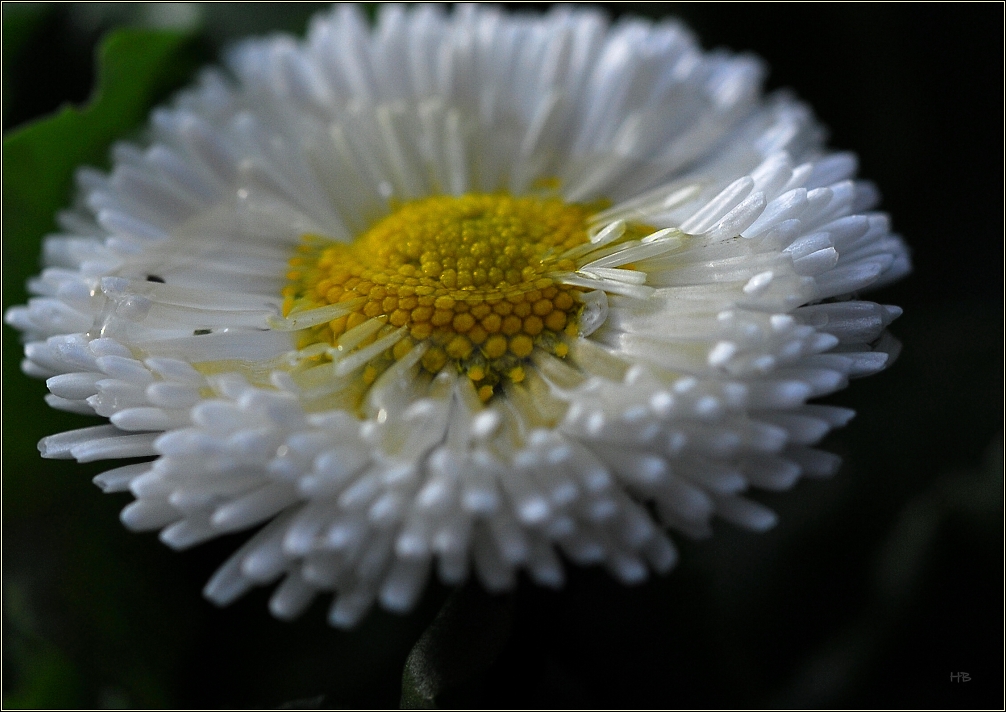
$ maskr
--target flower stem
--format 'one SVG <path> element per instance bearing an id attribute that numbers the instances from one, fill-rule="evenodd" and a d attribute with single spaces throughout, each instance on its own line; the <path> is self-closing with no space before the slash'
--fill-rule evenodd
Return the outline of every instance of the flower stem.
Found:
<path id="1" fill-rule="evenodd" d="M 514 594 L 493 595 L 488 593 L 476 582 L 470 581 L 454 591 L 446 601 L 438 614 L 410 651 L 404 666 L 400 707 L 404 709 L 435 709 L 440 696 L 470 682 L 490 668 L 501 652 L 510 636 L 513 618 Z"/>

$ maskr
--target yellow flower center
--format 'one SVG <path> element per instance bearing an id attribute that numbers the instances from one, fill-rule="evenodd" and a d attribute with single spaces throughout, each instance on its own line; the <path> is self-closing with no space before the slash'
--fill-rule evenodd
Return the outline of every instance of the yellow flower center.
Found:
<path id="1" fill-rule="evenodd" d="M 516 197 L 506 194 L 471 193 L 460 196 L 437 196 L 406 202 L 348 245 L 314 235 L 306 235 L 291 261 L 284 292 L 283 316 L 346 302 L 347 313 L 307 331 L 298 347 L 324 342 L 336 347 L 348 331 L 377 319 L 383 324 L 358 345 L 364 346 L 397 329 L 408 334 L 364 368 L 363 378 L 369 384 L 393 361 L 404 357 L 418 342 L 427 344 L 420 363 L 425 370 L 436 374 L 451 360 L 472 380 L 481 399 L 488 400 L 503 378 L 518 382 L 526 375 L 522 364 L 536 345 L 562 357 L 568 353 L 561 334 L 576 335 L 576 318 L 582 306 L 578 298 L 579 288 L 559 284 L 552 275 L 577 269 L 574 260 L 562 254 L 588 242 L 588 218 L 603 205 L 565 203 L 558 198 Z"/>

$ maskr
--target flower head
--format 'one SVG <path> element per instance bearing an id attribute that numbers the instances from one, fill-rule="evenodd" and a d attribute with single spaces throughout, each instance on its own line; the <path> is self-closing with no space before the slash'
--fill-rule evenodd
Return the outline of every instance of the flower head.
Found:
<path id="1" fill-rule="evenodd" d="M 557 9 L 540 19 L 481 8 L 383 8 L 373 31 L 353 9 L 340 8 L 315 19 L 304 44 L 282 37 L 243 43 L 228 57 L 232 76 L 211 69 L 170 107 L 154 111 L 145 145 L 118 144 L 111 174 L 80 170 L 80 204 L 59 217 L 64 232 L 45 240 L 46 269 L 30 286 L 37 296 L 5 317 L 26 335 L 24 371 L 47 379 L 52 407 L 109 418 L 111 423 L 46 437 L 42 456 L 86 461 L 147 457 L 97 476 L 99 487 L 136 495 L 121 517 L 130 529 L 159 531 L 163 542 L 181 550 L 225 533 L 265 525 L 212 577 L 205 594 L 222 605 L 254 586 L 280 580 L 269 606 L 277 617 L 294 617 L 320 592 L 335 591 L 331 623 L 350 627 L 378 600 L 393 611 L 411 608 L 431 571 L 450 584 L 474 574 L 492 591 L 510 588 L 521 569 L 542 585 L 562 585 L 564 556 L 576 564 L 600 563 L 626 584 L 672 568 L 677 555 L 665 529 L 703 537 L 714 515 L 756 531 L 773 526 L 774 514 L 743 494 L 751 487 L 778 489 L 835 470 L 838 458 L 809 447 L 853 415 L 848 409 L 806 403 L 886 366 L 896 345 L 883 331 L 900 310 L 854 298 L 858 291 L 897 279 L 910 269 L 904 244 L 890 230 L 871 185 L 854 181 L 855 157 L 827 152 L 809 110 L 788 95 L 760 95 L 761 65 L 752 58 L 703 53 L 683 26 L 630 21 L 611 27 L 592 11 Z"/>

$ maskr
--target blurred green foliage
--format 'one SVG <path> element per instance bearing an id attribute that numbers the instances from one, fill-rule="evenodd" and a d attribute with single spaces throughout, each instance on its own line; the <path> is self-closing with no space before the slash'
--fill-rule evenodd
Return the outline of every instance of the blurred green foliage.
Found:
<path id="1" fill-rule="evenodd" d="M 179 556 L 155 540 L 126 532 L 116 517 L 129 495 L 102 495 L 88 480 L 108 465 L 41 460 L 34 444 L 43 436 L 97 422 L 47 408 L 44 385 L 17 372 L 22 350 L 14 330 L 3 330 L 4 708 L 183 707 L 394 707 L 401 701 L 403 670 L 420 703 L 476 707 L 996 707 L 1002 705 L 1002 413 L 1001 186 L 984 179 L 1001 155 L 1001 126 L 990 130 L 987 118 L 1002 115 L 976 67 L 989 67 L 998 22 L 991 11 L 877 6 L 756 7 L 646 3 L 608 11 L 682 15 L 709 45 L 755 50 L 771 64 L 770 87 L 794 86 L 831 126 L 836 146 L 859 151 L 866 176 L 877 179 L 894 220 L 915 250 L 916 272 L 910 279 L 869 298 L 906 307 L 893 329 L 906 348 L 892 370 L 827 399 L 859 411 L 856 420 L 822 444 L 846 460 L 835 480 L 803 483 L 790 493 L 756 495 L 780 513 L 780 526 L 762 537 L 723 527 L 707 542 L 680 541 L 683 559 L 676 573 L 627 589 L 599 570 L 570 568 L 567 588 L 557 594 L 523 582 L 502 609 L 510 636 L 496 636 L 493 659 L 452 655 L 452 636 L 479 633 L 451 618 L 465 606 L 441 607 L 451 592 L 435 584 L 409 617 L 376 612 L 349 634 L 326 627 L 322 602 L 292 625 L 270 618 L 262 589 L 222 611 L 200 598 L 202 584 L 244 536 L 236 534 Z M 41 237 L 52 228 L 55 211 L 70 202 L 71 173 L 78 164 L 104 165 L 111 140 L 135 134 L 150 108 L 191 78 L 193 68 L 242 35 L 277 30 L 300 32 L 318 4 L 7 4 L 3 4 L 4 114 L 4 136 L 3 307 L 24 302 L 24 281 L 38 270 Z M 954 670 L 972 673 L 968 686 L 948 682 Z M 94 47 L 101 46 L 95 88 L 90 63 Z"/>
<path id="2" fill-rule="evenodd" d="M 21 708 L 90 706 L 86 702 L 102 696 L 144 706 L 169 706 L 163 673 L 167 667 L 158 646 L 142 651 L 131 650 L 130 627 L 150 609 L 143 600 L 150 592 L 119 576 L 115 545 L 107 540 L 116 528 L 115 506 L 106 507 L 104 523 L 73 505 L 93 490 L 76 470 L 65 482 L 59 466 L 40 462 L 33 440 L 47 432 L 89 424 L 91 420 L 52 412 L 39 399 L 39 384 L 28 381 L 18 372 L 20 344 L 9 330 L 4 332 L 3 362 L 4 451 L 3 455 L 5 663 L 4 707 Z M 24 282 L 37 268 L 41 236 L 53 230 L 56 211 L 69 202 L 74 170 L 80 165 L 104 165 L 111 142 L 139 127 L 154 104 L 188 81 L 202 59 L 195 50 L 192 33 L 127 28 L 110 34 L 100 47 L 97 86 L 86 108 L 66 107 L 3 137 L 3 240 L 4 304 L 24 300 Z M 30 33 L 40 28 L 50 7 L 4 7 L 4 50 L 15 56 L 30 40 Z M 94 687 L 96 667 L 129 691 L 125 698 L 116 686 Z M 160 620 L 148 628 L 170 642 L 177 629 Z M 24 569 L 25 560 L 36 564 Z"/>
<path id="3" fill-rule="evenodd" d="M 110 34 L 100 47 L 98 81 L 93 97 L 83 109 L 65 105 L 56 115 L 32 123 L 3 138 L 3 175 L 3 205 L 4 260 L 30 264 L 37 253 L 37 237 L 54 229 L 56 212 L 68 204 L 75 168 L 84 165 L 105 166 L 109 147 L 114 140 L 125 136 L 144 121 L 151 107 L 168 92 L 183 85 L 201 63 L 192 48 L 193 36 L 188 33 L 139 29 L 123 29 Z M 6 287 L 20 286 L 14 280 Z"/>

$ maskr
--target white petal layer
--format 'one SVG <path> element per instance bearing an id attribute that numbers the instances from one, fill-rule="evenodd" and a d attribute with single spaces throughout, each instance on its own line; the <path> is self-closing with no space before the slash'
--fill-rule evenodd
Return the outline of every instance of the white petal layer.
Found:
<path id="1" fill-rule="evenodd" d="M 677 555 L 663 528 L 703 537 L 715 516 L 759 532 L 774 525 L 775 516 L 744 494 L 751 486 L 777 490 L 836 471 L 837 457 L 808 447 L 853 416 L 848 410 L 805 403 L 890 364 L 898 345 L 883 331 L 901 310 L 855 299 L 853 293 L 897 279 L 910 269 L 906 248 L 873 207 L 875 190 L 854 180 L 855 157 L 827 153 L 809 109 L 788 96 L 760 97 L 761 63 L 722 53 L 704 54 L 685 27 L 628 21 L 611 27 L 595 12 L 560 8 L 535 21 L 483 7 L 461 7 L 451 15 L 426 7 L 383 9 L 373 32 L 351 7 L 316 17 L 304 44 L 284 37 L 244 43 L 228 57 L 234 79 L 214 70 L 152 118 L 148 145 L 118 144 L 110 175 L 81 169 L 79 204 L 59 219 L 65 231 L 45 239 L 46 269 L 30 283 L 33 299 L 6 312 L 6 321 L 26 334 L 24 372 L 47 379 L 52 407 L 107 417 L 111 424 L 50 436 L 39 443 L 43 456 L 87 460 L 153 456 L 154 461 L 112 469 L 95 480 L 105 491 L 129 490 L 138 498 L 121 513 L 130 529 L 158 529 L 167 545 L 183 549 L 224 533 L 268 523 L 224 565 L 205 588 L 208 598 L 225 605 L 253 586 L 281 579 L 269 607 L 281 619 L 298 615 L 318 592 L 336 591 L 330 622 L 351 627 L 377 601 L 391 610 L 409 610 L 432 572 L 450 584 L 474 574 L 492 591 L 511 587 L 520 568 L 543 586 L 562 585 L 561 554 L 577 564 L 601 564 L 627 585 L 673 567 Z M 399 201 L 440 193 L 528 189 L 541 177 L 558 178 L 567 201 L 611 198 L 613 206 L 594 217 L 592 244 L 576 251 L 577 269 L 560 280 L 591 290 L 567 359 L 535 351 L 524 379 L 484 406 L 450 366 L 434 378 L 420 374 L 421 345 L 365 391 L 353 372 L 396 339 L 351 352 L 333 365 L 306 370 L 294 345 L 295 330 L 336 317 L 328 311 L 281 319 L 279 307 L 287 260 L 305 232 L 349 241 Z M 616 242 L 628 219 L 658 230 L 642 240 Z M 364 418 L 346 409 L 363 397 Z"/>

